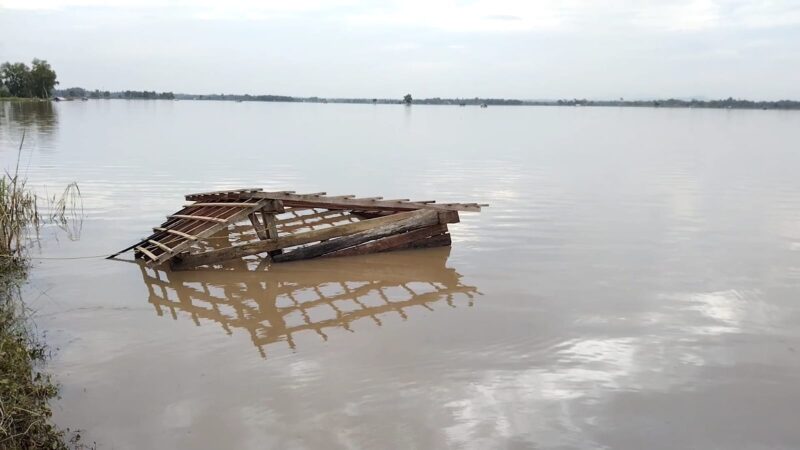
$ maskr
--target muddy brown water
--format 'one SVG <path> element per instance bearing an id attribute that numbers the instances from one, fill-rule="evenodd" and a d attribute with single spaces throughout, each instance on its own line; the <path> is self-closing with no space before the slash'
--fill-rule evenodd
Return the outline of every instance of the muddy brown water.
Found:
<path id="1" fill-rule="evenodd" d="M 186 192 L 254 186 L 311 192 L 491 203 L 481 214 L 462 214 L 462 222 L 452 227 L 453 247 L 256 268 L 251 264 L 229 264 L 224 270 L 178 273 L 144 270 L 135 264 L 94 259 L 36 259 L 25 296 L 55 353 L 50 367 L 63 389 L 53 417 L 59 425 L 83 429 L 85 440 L 110 448 L 800 448 L 800 212 L 800 114 L 795 112 L 677 109 L 413 106 L 110 100 L 51 104 L 0 103 L 0 153 L 5 168 L 12 167 L 23 128 L 27 136 L 20 166 L 38 191 L 52 196 L 71 181 L 79 182 L 85 207 L 84 223 L 44 229 L 37 258 L 70 258 L 106 254 L 132 243 L 179 206 Z"/>

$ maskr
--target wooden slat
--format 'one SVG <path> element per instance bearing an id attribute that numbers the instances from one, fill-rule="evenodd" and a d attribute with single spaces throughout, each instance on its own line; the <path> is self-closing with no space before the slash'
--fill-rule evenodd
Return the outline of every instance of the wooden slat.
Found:
<path id="1" fill-rule="evenodd" d="M 189 220 L 211 221 L 219 223 L 227 223 L 229 220 L 214 217 L 202 216 L 189 215 L 177 214 L 166 216 L 169 218 L 175 218 Z M 253 206 L 257 206 L 254 203 Z"/>
<path id="2" fill-rule="evenodd" d="M 263 200 L 253 204 L 252 208 L 238 210 L 228 210 L 225 214 L 234 213 L 220 223 L 215 221 L 209 226 L 203 227 L 210 222 L 199 221 L 193 222 L 182 219 L 173 219 L 172 218 L 169 227 L 159 227 L 164 230 L 155 229 L 157 234 L 149 236 L 143 243 L 150 239 L 157 240 L 166 245 L 169 239 L 159 238 L 159 233 L 166 233 L 185 239 L 172 245 L 172 253 L 164 253 L 157 256 L 155 260 L 147 263 L 150 266 L 162 263 L 170 259 L 177 253 L 188 249 L 192 242 L 206 238 L 217 233 L 229 224 L 235 223 L 247 217 L 248 214 L 260 208 L 265 207 L 271 208 L 275 201 Z M 176 227 L 183 227 L 182 231 L 169 228 L 173 226 Z M 215 209 L 215 207 L 208 207 L 208 209 Z M 190 231 L 196 229 L 199 231 L 194 232 Z M 190 218 L 195 218 L 195 216 L 190 216 Z"/>
<path id="3" fill-rule="evenodd" d="M 195 241 L 198 240 L 198 237 L 179 231 L 165 228 L 161 227 L 156 227 L 152 229 L 155 231 L 161 231 L 176 235 L 182 237 L 186 239 Z"/>
<path id="4" fill-rule="evenodd" d="M 149 239 L 146 241 L 156 246 L 169 253 L 172 252 L 172 248 L 158 241 L 151 239 Z"/>
<path id="5" fill-rule="evenodd" d="M 158 257 L 154 254 L 145 248 L 141 246 L 136 246 L 136 250 L 144 254 L 153 260 L 158 260 Z"/>
<path id="6" fill-rule="evenodd" d="M 316 229 L 324 225 L 329 225 L 341 222 L 348 221 L 352 222 L 360 219 L 348 214 L 341 214 L 334 216 L 329 216 L 315 221 L 283 224 L 279 227 L 282 233 L 296 233 L 303 228 Z"/>
<path id="7" fill-rule="evenodd" d="M 247 188 L 245 189 L 236 189 L 226 190 L 212 191 L 200 193 L 190 194 L 197 196 L 207 196 L 220 195 L 232 193 L 242 193 L 263 191 L 263 188 Z"/>
<path id="8" fill-rule="evenodd" d="M 197 202 L 199 203 L 185 204 L 184 207 L 246 207 L 250 207 L 255 206 L 256 202 L 251 203 L 237 202 Z"/>
<path id="9" fill-rule="evenodd" d="M 343 212 L 340 210 L 336 210 L 330 211 L 326 210 L 318 213 L 302 215 L 296 215 L 292 217 L 284 219 L 280 219 L 276 220 L 276 224 L 280 226 L 292 224 L 297 223 L 301 224 L 313 219 L 323 219 L 334 216 L 343 216 Z"/>

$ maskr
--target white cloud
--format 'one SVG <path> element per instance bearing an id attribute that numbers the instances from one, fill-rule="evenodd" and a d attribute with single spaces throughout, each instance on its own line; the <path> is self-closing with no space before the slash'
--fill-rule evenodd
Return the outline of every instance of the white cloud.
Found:
<path id="1" fill-rule="evenodd" d="M 207 20 L 253 20 L 278 18 L 291 15 L 325 11 L 327 19 L 358 25 L 419 27 L 455 32 L 502 32 L 609 29 L 630 27 L 658 31 L 696 31 L 721 27 L 746 27 L 755 28 L 800 25 L 800 2 L 796 0 L 770 0 L 754 1 L 732 0 L 674 0 L 668 1 L 616 0 L 475 0 L 468 3 L 455 0 L 368 1 L 364 0 L 230 0 L 223 2 L 215 0 L 0 0 L 0 8 L 23 10 L 62 10 L 75 7 L 141 10 L 168 8 L 186 17 Z"/>

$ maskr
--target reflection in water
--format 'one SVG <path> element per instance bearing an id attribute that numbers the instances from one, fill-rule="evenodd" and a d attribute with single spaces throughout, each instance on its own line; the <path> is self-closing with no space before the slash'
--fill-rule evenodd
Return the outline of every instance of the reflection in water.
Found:
<path id="1" fill-rule="evenodd" d="M 26 130 L 26 141 L 31 140 L 32 147 L 49 148 L 47 144 L 52 138 L 58 127 L 58 114 L 55 106 L 50 101 L 5 101 L 0 103 L 0 149 L 5 148 L 11 149 L 18 145 L 22 134 L 22 130 Z"/>
<path id="2" fill-rule="evenodd" d="M 303 331 L 312 331 L 327 341 L 326 328 L 340 328 L 352 332 L 351 323 L 363 319 L 382 325 L 381 316 L 394 313 L 406 321 L 412 308 L 432 310 L 431 304 L 441 302 L 452 308 L 461 303 L 472 307 L 475 295 L 479 293 L 476 287 L 461 284 L 461 274 L 446 266 L 450 248 L 440 248 L 422 251 L 401 252 L 396 254 L 308 261 L 302 263 L 273 265 L 266 272 L 259 267 L 249 271 L 244 261 L 238 261 L 222 270 L 176 271 L 149 269 L 140 263 L 141 271 L 149 292 L 149 300 L 160 317 L 168 310 L 173 319 L 177 320 L 179 311 L 189 315 L 198 326 L 202 319 L 216 321 L 230 335 L 234 328 L 246 329 L 262 357 L 266 357 L 265 346 L 283 340 L 292 350 L 296 348 L 294 336 Z"/>

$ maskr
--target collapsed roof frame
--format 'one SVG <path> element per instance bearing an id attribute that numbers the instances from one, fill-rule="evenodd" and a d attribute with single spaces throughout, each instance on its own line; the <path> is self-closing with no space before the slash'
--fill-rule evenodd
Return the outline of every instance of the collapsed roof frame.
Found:
<path id="1" fill-rule="evenodd" d="M 240 189 L 190 194 L 185 197 L 190 202 L 177 212 L 171 215 L 145 239 L 109 257 L 113 258 L 130 249 L 150 267 L 168 263 L 175 270 L 215 264 L 228 260 L 266 253 L 275 263 L 320 257 L 344 256 L 410 248 L 445 246 L 452 244 L 447 224 L 460 222 L 459 211 L 479 212 L 484 205 L 473 203 L 457 203 L 437 204 L 434 200 L 414 201 L 407 199 L 385 200 L 381 197 L 359 198 L 353 195 L 328 196 L 323 192 L 297 195 L 294 191 L 265 192 L 260 189 Z"/>

